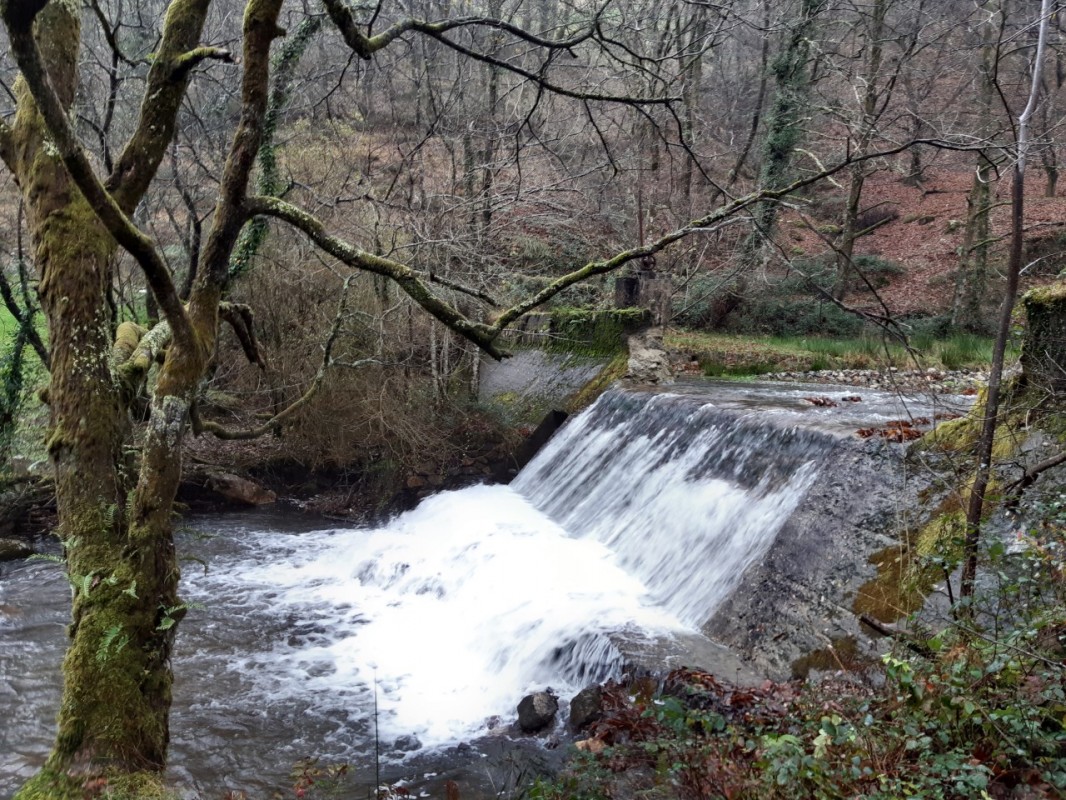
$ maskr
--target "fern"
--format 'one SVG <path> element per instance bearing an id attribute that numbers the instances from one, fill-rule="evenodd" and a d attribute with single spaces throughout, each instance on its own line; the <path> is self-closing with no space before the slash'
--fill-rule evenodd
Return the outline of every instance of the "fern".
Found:
<path id="1" fill-rule="evenodd" d="M 51 554 L 40 554 L 36 553 L 27 557 L 26 561 L 45 561 L 53 563 L 61 564 L 65 563 L 62 557 Z"/>
<path id="2" fill-rule="evenodd" d="M 129 642 L 129 636 L 123 633 L 121 626 L 116 625 L 109 628 L 105 631 L 96 654 L 96 660 L 101 663 L 105 662 L 111 655 L 117 654 L 123 650 Z"/>

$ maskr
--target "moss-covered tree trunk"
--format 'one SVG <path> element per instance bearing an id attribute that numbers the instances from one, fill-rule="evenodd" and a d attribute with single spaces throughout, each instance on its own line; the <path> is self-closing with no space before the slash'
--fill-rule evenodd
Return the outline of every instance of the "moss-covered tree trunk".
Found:
<path id="1" fill-rule="evenodd" d="M 825 7 L 825 0 L 800 0 L 798 18 L 791 23 L 790 33 L 784 48 L 772 62 L 771 69 L 775 84 L 775 90 L 766 125 L 758 187 L 764 190 L 779 190 L 790 183 L 794 152 L 804 136 L 803 121 L 809 111 L 807 104 L 812 77 L 810 61 L 812 39 L 817 27 L 819 16 Z M 739 257 L 744 265 L 734 282 L 714 303 L 710 323 L 712 328 L 720 328 L 745 301 L 750 274 L 766 259 L 766 244 L 771 239 L 780 207 L 776 200 L 765 200 L 754 205 L 752 211 L 753 228 L 742 244 Z"/>
<path id="2" fill-rule="evenodd" d="M 105 777 L 112 788 L 133 796 L 145 793 L 143 776 L 156 774 L 165 766 L 172 678 L 170 656 L 175 624 L 182 612 L 176 595 L 179 574 L 172 541 L 170 515 L 180 467 L 179 447 L 185 420 L 166 397 L 156 404 L 138 479 L 123 454 L 129 431 L 127 406 L 155 351 L 167 341 L 167 327 L 153 337 L 116 338 L 107 301 L 118 245 L 71 176 L 27 80 L 20 78 L 17 89 L 18 109 L 14 124 L 5 132 L 11 145 L 4 160 L 15 176 L 24 199 L 39 279 L 39 297 L 49 326 L 51 379 L 47 391 L 50 419 L 47 447 L 55 473 L 59 537 L 63 543 L 72 591 L 70 642 L 63 666 L 64 685 L 54 748 L 43 771 L 16 795 L 20 798 L 83 797 L 85 780 Z M 150 80 L 161 87 L 112 178 L 110 191 L 127 214 L 140 202 L 168 142 L 184 79 L 175 76 L 166 56 L 187 51 L 197 41 L 208 4 L 203 0 L 175 2 Z M 2 7 L 15 52 L 25 54 L 33 41 L 55 98 L 64 110 L 71 107 L 77 86 L 81 5 L 75 0 L 53 0 L 47 3 L 8 4 Z M 180 351 L 168 356 L 163 376 L 181 363 L 181 391 L 189 395 L 206 360 L 199 348 L 193 364 Z"/>

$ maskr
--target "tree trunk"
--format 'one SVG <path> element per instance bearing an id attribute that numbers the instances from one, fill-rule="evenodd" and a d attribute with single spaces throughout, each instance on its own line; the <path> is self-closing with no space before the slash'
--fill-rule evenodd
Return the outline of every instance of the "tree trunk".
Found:
<path id="1" fill-rule="evenodd" d="M 20 800 L 83 798 L 88 778 L 106 777 L 108 789 L 128 797 L 150 795 L 166 762 L 172 679 L 170 657 L 175 627 L 184 610 L 176 597 L 179 574 L 172 538 L 171 515 L 180 472 L 180 448 L 191 396 L 206 366 L 217 323 L 213 310 L 193 318 L 194 346 L 170 346 L 157 383 L 139 471 L 122 454 L 129 428 L 128 408 L 154 358 L 169 343 L 170 327 L 164 323 L 142 338 L 138 326 L 122 327 L 115 335 L 109 298 L 118 245 L 82 191 L 102 189 L 81 171 L 78 186 L 67 167 L 78 160 L 60 120 L 72 106 L 78 79 L 81 4 L 75 0 L 52 0 L 48 3 L 0 6 L 22 74 L 16 86 L 17 112 L 10 134 L 15 156 L 9 161 L 23 196 L 39 280 L 38 293 L 49 326 L 51 381 L 46 393 L 51 415 L 47 446 L 54 472 L 60 538 L 72 591 L 70 641 L 63 665 L 64 686 L 55 743 L 44 769 L 17 792 Z M 170 142 L 188 75 L 175 73 L 177 59 L 198 42 L 209 4 L 206 0 L 174 2 L 147 80 L 150 90 L 137 129 L 107 183 L 112 217 L 131 214 L 147 189 Z M 174 291 L 160 306 L 170 316 L 179 307 Z M 153 285 L 173 289 L 168 277 L 157 271 Z"/>
<path id="2" fill-rule="evenodd" d="M 991 183 L 994 173 L 994 165 L 985 153 L 979 152 L 972 186 L 967 201 L 967 218 L 952 306 L 951 325 L 973 330 L 980 329 L 987 279 L 990 242 L 990 209 L 992 200 Z M 986 119 L 990 118 L 995 87 L 998 25 L 996 21 L 1000 11 L 997 3 L 990 3 L 987 10 L 988 18 L 983 27 L 978 99 L 979 111 Z"/>
<path id="3" fill-rule="evenodd" d="M 800 18 L 793 27 L 786 47 L 774 60 L 772 68 L 776 83 L 776 88 L 766 130 L 760 179 L 760 189 L 778 189 L 788 184 L 793 154 L 803 134 L 801 123 L 808 111 L 806 104 L 811 80 L 809 65 L 811 42 L 819 15 L 824 9 L 826 0 L 802 0 Z M 753 213 L 756 226 L 745 248 L 750 253 L 756 253 L 770 234 L 776 221 L 778 206 L 776 202 L 762 202 L 757 205 Z"/>
<path id="4" fill-rule="evenodd" d="M 51 416 L 47 445 L 55 475 L 60 538 L 66 551 L 66 567 L 73 589 L 69 648 L 63 665 L 64 689 L 55 747 L 40 781 L 29 784 L 21 795 L 28 797 L 66 772 L 89 774 L 106 768 L 121 771 L 161 768 L 165 762 L 170 695 L 169 644 L 172 632 L 159 629 L 161 609 L 175 606 L 177 573 L 171 548 L 146 548 L 130 539 L 126 516 L 128 483 L 120 449 L 127 431 L 127 415 L 121 391 L 111 372 L 112 339 L 107 298 L 117 246 L 75 186 L 46 137 L 44 124 L 24 85 L 19 86 L 18 168 L 40 280 L 39 296 L 49 324 L 52 374 L 47 396 Z M 50 34 L 41 48 L 58 95 L 67 106 L 72 101 L 80 31 L 78 3 L 51 2 L 37 23 Z M 59 798 L 63 789 L 43 790 Z"/>
<path id="5" fill-rule="evenodd" d="M 976 447 L 976 469 L 966 508 L 966 533 L 964 543 L 964 560 L 960 580 L 960 598 L 971 598 L 975 587 L 985 496 L 990 481 L 995 435 L 997 429 L 1005 354 L 1022 265 L 1024 206 L 1024 184 L 1029 146 L 1029 126 L 1039 99 L 1051 0 L 1042 0 L 1039 21 L 1038 43 L 1033 63 L 1032 81 L 1027 104 L 1018 119 L 1015 163 L 1012 176 L 1010 248 L 1007 271 L 1007 284 L 1001 306 L 988 383 L 981 434 Z M 972 617 L 974 608 L 967 604 L 962 613 Z M 1061 322 L 1061 317 L 1053 313 L 1050 318 L 1055 322 Z M 1061 292 L 1051 291 L 1051 295 L 1056 298 Z"/>
<path id="6" fill-rule="evenodd" d="M 878 120 L 877 108 L 880 95 L 879 77 L 881 70 L 883 47 L 882 39 L 887 9 L 887 0 L 875 0 L 870 26 L 865 37 L 868 56 L 865 67 L 865 90 L 856 139 L 855 156 L 860 159 L 864 158 L 870 150 Z M 838 300 L 843 300 L 850 287 L 855 244 L 862 232 L 859 228 L 861 201 L 867 170 L 865 162 L 860 160 L 851 166 L 849 193 L 837 255 L 837 273 L 833 296 Z"/>
<path id="7" fill-rule="evenodd" d="M 984 154 L 978 154 L 978 165 L 975 171 L 972 186 L 967 199 L 967 218 L 960 255 L 960 265 L 957 271 L 952 307 L 951 326 L 973 330 L 980 329 L 987 280 L 990 243 L 990 214 L 992 198 L 991 185 L 994 175 L 994 166 Z"/>

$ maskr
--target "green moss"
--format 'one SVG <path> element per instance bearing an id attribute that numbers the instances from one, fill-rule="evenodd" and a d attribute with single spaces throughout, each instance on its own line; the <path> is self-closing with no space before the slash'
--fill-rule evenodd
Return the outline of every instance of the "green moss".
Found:
<path id="1" fill-rule="evenodd" d="M 107 787 L 101 796 L 113 800 L 177 800 L 177 794 L 167 789 L 163 782 L 158 774 L 149 772 L 140 772 L 127 774 L 117 775 L 109 779 Z"/>
<path id="2" fill-rule="evenodd" d="M 878 575 L 858 589 L 853 605 L 856 614 L 865 614 L 884 622 L 892 622 L 920 609 L 933 586 L 943 578 L 943 563 L 954 564 L 961 558 L 965 526 L 965 521 L 960 494 L 953 494 L 943 502 L 935 517 L 915 532 L 907 534 L 902 543 L 882 550 L 870 559 L 870 563 L 877 565 Z"/>
<path id="3" fill-rule="evenodd" d="M 912 446 L 915 451 L 933 451 L 945 453 L 958 453 L 971 452 L 976 445 L 980 432 L 980 428 L 972 414 L 958 419 L 941 422 L 927 435 L 918 441 Z"/>
<path id="4" fill-rule="evenodd" d="M 1005 384 L 1000 405 L 1001 416 L 993 441 L 993 458 L 998 462 L 1014 456 L 1028 437 L 1030 428 L 1036 418 L 1033 413 L 1038 401 L 1019 388 L 1017 381 L 1009 381 Z M 987 401 L 987 387 L 983 387 L 978 395 L 976 403 L 967 415 L 958 419 L 941 422 L 932 432 L 912 445 L 913 452 L 934 452 L 969 455 L 974 452 L 981 434 Z"/>
<path id="5" fill-rule="evenodd" d="M 942 556 L 950 561 L 957 560 L 962 554 L 962 543 L 965 533 L 965 519 L 961 509 L 940 514 L 920 529 L 915 540 L 915 554 L 920 557 Z"/>
<path id="6" fill-rule="evenodd" d="M 107 772 L 102 774 L 75 778 L 61 772 L 46 768 L 25 784 L 14 796 L 14 800 L 83 800 L 88 797 L 107 798 L 111 800 L 177 800 L 178 795 L 166 788 L 159 774 L 152 772 L 121 773 Z"/>
<path id="7" fill-rule="evenodd" d="M 64 774 L 45 769 L 36 775 L 14 794 L 14 800 L 82 800 L 85 796 L 85 791 L 82 783 L 71 778 Z"/>
<path id="8" fill-rule="evenodd" d="M 924 601 L 925 593 L 917 590 L 913 582 L 907 579 L 913 559 L 913 551 L 905 544 L 887 548 L 875 554 L 869 561 L 877 567 L 877 576 L 859 588 L 853 603 L 853 610 L 858 615 L 867 615 L 883 622 L 893 622 L 919 609 Z"/>
<path id="9" fill-rule="evenodd" d="M 522 399 L 521 395 L 518 392 L 513 391 L 502 393 L 494 397 L 494 401 L 499 404 L 504 405 L 509 407 L 517 405 Z"/>
<path id="10" fill-rule="evenodd" d="M 647 310 L 634 308 L 599 311 L 563 307 L 553 310 L 550 315 L 548 349 L 590 355 L 613 355 L 626 348 L 626 340 L 629 335 L 649 325 L 650 315 Z"/>
<path id="11" fill-rule="evenodd" d="M 1066 281 L 1059 281 L 1048 285 L 1035 288 L 1028 291 L 1023 298 L 1023 302 L 1027 308 L 1031 305 L 1043 305 L 1066 301 Z"/>
<path id="12" fill-rule="evenodd" d="M 579 412 L 596 400 L 611 384 L 625 376 L 628 369 L 628 352 L 623 352 L 616 355 L 612 361 L 593 379 L 582 388 L 568 403 L 565 409 L 569 414 L 574 414 Z"/>

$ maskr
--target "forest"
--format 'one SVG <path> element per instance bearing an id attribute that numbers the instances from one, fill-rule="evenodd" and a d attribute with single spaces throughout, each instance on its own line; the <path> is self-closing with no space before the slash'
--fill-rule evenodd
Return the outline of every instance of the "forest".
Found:
<path id="1" fill-rule="evenodd" d="M 1053 797 L 1066 790 L 1064 497 L 1044 479 L 1066 461 L 1060 417 L 1066 359 L 1066 203 L 1057 191 L 1066 107 L 1066 8 L 1054 0 L 382 0 L 2 0 L 0 46 L 0 431 L 5 527 L 23 525 L 28 507 L 55 536 L 72 593 L 62 692 L 51 755 L 14 798 L 165 797 L 176 642 L 187 614 L 175 531 L 189 506 L 183 487 L 209 465 L 256 476 L 283 493 L 310 484 L 308 508 L 366 522 L 395 512 L 483 466 L 470 452 L 510 452 L 534 428 L 498 418 L 477 402 L 482 370 L 521 351 L 528 318 L 548 319 L 538 347 L 568 349 L 567 325 L 614 312 L 623 294 L 654 284 L 654 297 L 637 298 L 677 373 L 742 376 L 856 369 L 966 382 L 975 411 L 935 429 L 921 444 L 956 500 L 940 508 L 938 544 L 903 544 L 893 591 L 921 595 L 946 578 L 953 622 L 941 632 L 903 626 L 898 613 L 871 623 L 892 649 L 868 693 L 782 682 L 736 692 L 706 673 L 672 673 L 657 699 L 607 687 L 608 717 L 566 773 L 531 790 L 545 797 L 636 797 L 621 775 L 642 774 L 651 797 Z M 1038 534 L 1018 566 L 983 530 L 995 512 L 1021 504 Z M 1033 425 L 1053 442 L 1028 460 L 1004 441 Z M 339 777 L 307 764 L 295 779 L 299 798 Z"/>

